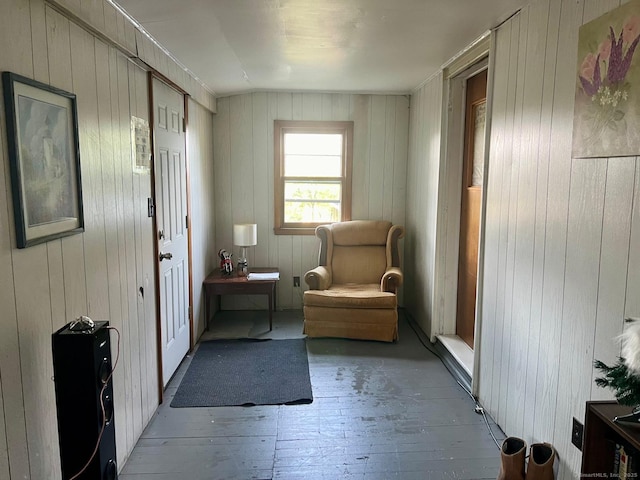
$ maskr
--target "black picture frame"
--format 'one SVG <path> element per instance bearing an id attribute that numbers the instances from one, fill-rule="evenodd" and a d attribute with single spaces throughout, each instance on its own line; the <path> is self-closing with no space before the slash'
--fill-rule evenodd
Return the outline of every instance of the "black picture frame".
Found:
<path id="1" fill-rule="evenodd" d="M 2 79 L 6 118 L 7 137 L 17 248 L 24 248 L 84 231 L 84 225 L 76 95 L 11 72 L 2 72 Z"/>

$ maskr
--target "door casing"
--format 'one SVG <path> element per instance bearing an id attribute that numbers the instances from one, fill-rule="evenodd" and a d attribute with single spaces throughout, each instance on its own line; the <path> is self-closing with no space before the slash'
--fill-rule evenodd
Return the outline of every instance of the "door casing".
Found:
<path id="1" fill-rule="evenodd" d="M 484 178 L 488 179 L 490 143 L 493 70 L 494 66 L 492 53 L 495 48 L 495 36 L 488 31 L 448 66 L 445 66 L 443 78 L 443 103 L 438 202 L 438 208 L 434 286 L 434 305 L 430 340 L 435 343 L 438 335 L 455 333 L 461 196 L 463 142 L 464 128 L 464 80 L 483 69 L 488 69 L 486 126 L 485 137 L 485 165 Z M 484 226 L 486 215 L 486 195 L 483 191 L 481 206 L 475 333 L 474 368 L 472 379 L 472 393 L 476 394 L 478 390 L 478 377 L 480 358 L 481 308 L 484 250 Z"/>

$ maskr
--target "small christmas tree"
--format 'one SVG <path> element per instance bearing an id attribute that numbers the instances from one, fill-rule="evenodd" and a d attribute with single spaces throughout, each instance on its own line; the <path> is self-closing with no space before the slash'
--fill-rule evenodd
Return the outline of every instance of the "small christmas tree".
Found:
<path id="1" fill-rule="evenodd" d="M 595 383 L 601 387 L 606 387 L 614 390 L 616 399 L 621 405 L 634 406 L 640 405 L 640 377 L 632 370 L 627 366 L 627 362 L 623 357 L 619 357 L 617 362 L 614 366 L 609 366 L 598 360 L 594 360 L 594 366 L 604 374 L 604 377 L 595 378 Z"/>
<path id="2" fill-rule="evenodd" d="M 616 364 L 612 366 L 608 366 L 604 362 L 597 360 L 594 361 L 594 366 L 604 374 L 604 377 L 596 378 L 595 382 L 598 386 L 610 388 L 615 391 L 615 397 L 620 405 L 633 406 L 640 412 L 640 322 L 630 318 L 625 320 L 628 326 L 618 338 L 621 342 L 622 346 L 621 355 L 618 359 Z"/>

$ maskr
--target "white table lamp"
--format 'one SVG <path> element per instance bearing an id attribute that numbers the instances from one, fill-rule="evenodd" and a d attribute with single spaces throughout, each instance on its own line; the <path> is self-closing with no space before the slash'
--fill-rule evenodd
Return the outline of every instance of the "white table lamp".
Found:
<path id="1" fill-rule="evenodd" d="M 245 276 L 248 274 L 247 251 L 247 247 L 257 245 L 257 224 L 234 224 L 233 229 L 233 237 L 234 245 L 241 247 L 241 255 L 238 262 L 238 276 Z"/>

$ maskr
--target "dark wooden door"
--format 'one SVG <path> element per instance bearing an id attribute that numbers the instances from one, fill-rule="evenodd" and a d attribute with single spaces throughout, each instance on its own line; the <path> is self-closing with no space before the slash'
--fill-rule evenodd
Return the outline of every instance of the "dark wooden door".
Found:
<path id="1" fill-rule="evenodd" d="M 456 334 L 472 348 L 474 344 L 475 310 L 477 285 L 478 249 L 482 191 L 484 165 L 486 105 L 487 75 L 486 70 L 468 79 L 466 87 L 464 145 L 460 231 L 456 328 Z"/>

